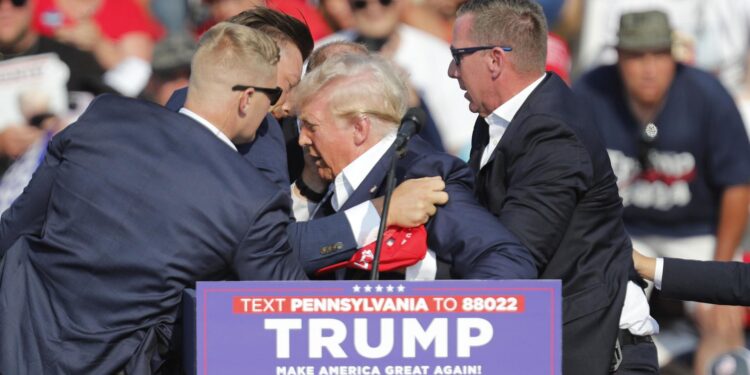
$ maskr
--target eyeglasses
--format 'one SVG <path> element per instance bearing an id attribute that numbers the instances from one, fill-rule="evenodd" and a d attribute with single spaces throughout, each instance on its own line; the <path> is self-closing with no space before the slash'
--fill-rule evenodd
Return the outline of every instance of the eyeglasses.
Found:
<path id="1" fill-rule="evenodd" d="M 450 47 L 451 53 L 456 66 L 460 66 L 461 58 L 466 55 L 472 54 L 478 51 L 487 50 L 495 48 L 501 48 L 503 51 L 508 52 L 512 51 L 512 47 L 504 46 L 476 46 L 478 47 L 456 48 Z"/>
<path id="2" fill-rule="evenodd" d="M 255 90 L 263 93 L 269 97 L 271 106 L 277 103 L 283 92 L 283 91 L 280 87 L 270 88 L 253 86 L 243 85 L 236 85 L 232 87 L 232 91 L 244 91 L 251 88 Z"/>
<path id="3" fill-rule="evenodd" d="M 10 0 L 12 5 L 15 7 L 22 7 L 26 5 L 27 1 L 28 0 Z M 1 4 L 6 0 L 0 0 L 0 4 Z"/>
<path id="4" fill-rule="evenodd" d="M 353 10 L 360 10 L 364 9 L 368 7 L 369 1 L 367 0 L 350 0 L 350 4 Z M 387 7 L 392 4 L 393 0 L 378 0 L 381 6 L 386 7 Z"/>

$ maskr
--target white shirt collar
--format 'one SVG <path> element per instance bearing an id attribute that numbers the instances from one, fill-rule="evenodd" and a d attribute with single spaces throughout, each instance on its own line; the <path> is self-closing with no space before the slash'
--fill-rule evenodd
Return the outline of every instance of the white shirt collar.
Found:
<path id="1" fill-rule="evenodd" d="M 387 151 L 396 138 L 396 132 L 391 132 L 386 135 L 376 144 L 349 164 L 336 176 L 333 186 L 333 195 L 331 203 L 334 210 L 338 211 L 364 180 L 370 172 Z"/>
<path id="2" fill-rule="evenodd" d="M 496 109 L 488 116 L 485 119 L 490 126 L 490 130 L 494 126 L 501 126 L 506 127 L 512 120 L 523 104 L 528 98 L 535 88 L 542 82 L 546 75 L 546 73 L 526 87 Z"/>
<path id="3" fill-rule="evenodd" d="M 237 151 L 236 147 L 231 141 L 223 132 L 208 121 L 202 117 L 186 108 L 182 107 L 179 112 L 191 118 L 201 124 L 222 141 L 232 148 L 233 150 Z"/>
<path id="4" fill-rule="evenodd" d="M 494 150 L 500 141 L 507 127 L 521 107 L 536 87 L 542 82 L 546 75 L 546 73 L 515 95 L 496 109 L 488 116 L 485 119 L 489 126 L 489 139 L 488 143 L 483 151 L 480 161 L 480 169 L 484 167 L 488 162 Z"/>

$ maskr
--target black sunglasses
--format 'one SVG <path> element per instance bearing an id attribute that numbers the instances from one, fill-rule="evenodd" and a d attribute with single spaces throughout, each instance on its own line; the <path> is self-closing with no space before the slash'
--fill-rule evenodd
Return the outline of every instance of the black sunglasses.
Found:
<path id="1" fill-rule="evenodd" d="M 26 5 L 27 1 L 28 0 L 11 0 L 11 4 L 15 7 L 22 7 Z M 0 4 L 1 3 L 5 0 L 0 0 Z"/>
<path id="2" fill-rule="evenodd" d="M 355 10 L 361 10 L 367 8 L 369 1 L 367 0 L 352 0 L 350 1 L 351 7 Z M 393 0 L 378 0 L 381 5 L 381 6 L 386 7 L 392 4 Z"/>
<path id="3" fill-rule="evenodd" d="M 501 48 L 503 51 L 508 52 L 512 51 L 512 47 L 504 46 L 476 46 L 478 47 L 456 48 L 450 47 L 451 53 L 456 66 L 460 66 L 461 58 L 466 55 L 474 53 L 478 51 L 487 50 L 495 48 Z"/>
<path id="4" fill-rule="evenodd" d="M 251 88 L 255 90 L 263 93 L 269 97 L 271 106 L 277 103 L 283 92 L 283 91 L 280 87 L 270 88 L 261 87 L 244 85 L 236 85 L 232 87 L 232 91 L 244 91 Z"/>

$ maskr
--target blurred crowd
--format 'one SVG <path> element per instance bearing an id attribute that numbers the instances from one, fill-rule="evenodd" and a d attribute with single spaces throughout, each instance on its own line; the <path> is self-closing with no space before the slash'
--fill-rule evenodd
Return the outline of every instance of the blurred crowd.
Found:
<path id="1" fill-rule="evenodd" d="M 549 26 L 547 69 L 558 74 L 590 103 L 603 133 L 625 204 L 625 220 L 636 247 L 654 255 L 727 260 L 742 257 L 742 249 L 749 251 L 747 216 L 748 181 L 741 180 L 747 171 L 732 171 L 734 147 L 747 147 L 744 139 L 750 131 L 750 0 L 541 0 Z M 468 160 L 475 114 L 469 110 L 463 92 L 447 73 L 451 57 L 452 26 L 460 0 L 0 0 L 0 211 L 5 210 L 22 191 L 43 156 L 47 142 L 57 132 L 75 120 L 97 94 L 116 93 L 166 104 L 173 92 L 187 86 L 191 60 L 199 35 L 211 26 L 251 7 L 266 6 L 302 20 L 310 29 L 317 46 L 336 40 L 355 41 L 397 63 L 411 83 L 411 107 L 423 108 L 429 121 L 422 135 L 436 147 Z M 704 373 L 710 364 L 701 362 L 701 356 L 718 347 L 729 349 L 744 345 L 744 319 L 726 320 L 727 315 L 744 317 L 745 310 L 711 312 L 711 307 L 662 303 L 654 296 L 654 313 L 663 328 L 657 342 L 664 373 Z M 667 16 L 669 36 L 657 41 L 660 23 L 649 17 L 632 19 L 634 35 L 626 35 L 620 20 L 622 13 L 658 10 Z M 272 111 L 280 118 L 289 116 L 290 107 L 283 97 Z M 618 122 L 641 124 L 629 133 L 618 127 Z M 287 95 L 298 82 L 289 81 L 283 89 Z M 685 187 L 689 184 L 700 184 L 697 190 Z"/>
<path id="2" fill-rule="evenodd" d="M 467 158 L 470 128 L 454 125 L 472 121 L 474 115 L 467 111 L 454 82 L 447 77 L 452 22 L 460 0 L 121 0 L 14 0 L 3 2 L 0 29 L 0 44 L 3 59 L 54 52 L 70 70 L 67 91 L 93 93 L 116 92 L 129 96 L 139 96 L 164 104 L 175 88 L 184 87 L 189 73 L 189 62 L 198 36 L 217 21 L 224 20 L 249 7 L 264 5 L 303 20 L 309 27 L 318 45 L 334 40 L 354 40 L 393 59 L 408 74 L 414 89 L 414 104 L 421 103 L 429 112 L 437 129 L 438 142 L 450 153 Z M 750 21 L 750 6 L 744 1 L 719 0 L 710 2 L 695 1 L 541 0 L 551 30 L 548 42 L 548 68 L 570 83 L 583 73 L 597 66 L 615 62 L 615 43 L 619 15 L 623 12 L 657 7 L 668 12 L 676 36 L 673 51 L 677 60 L 714 73 L 734 96 L 742 113 L 750 117 L 750 90 L 746 83 Z M 31 132 L 13 132 L 0 136 L 0 153 L 15 159 L 30 144 Z M 19 116 L 10 119 L 17 123 L 22 120 Z"/>

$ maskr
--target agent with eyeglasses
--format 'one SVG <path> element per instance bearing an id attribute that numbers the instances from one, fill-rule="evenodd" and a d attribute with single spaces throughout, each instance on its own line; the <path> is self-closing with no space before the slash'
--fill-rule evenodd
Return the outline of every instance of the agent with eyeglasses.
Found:
<path id="1" fill-rule="evenodd" d="M 657 373 L 658 367 L 655 348 L 649 335 L 659 330 L 649 315 L 647 301 L 639 286 L 629 280 L 631 270 L 634 281 L 641 281 L 634 272 L 630 255 L 631 246 L 621 218 L 622 206 L 617 189 L 615 176 L 607 160 L 606 151 L 582 104 L 576 101 L 566 84 L 554 73 L 545 72 L 547 26 L 541 7 L 534 1 L 488 0 L 468 0 L 459 10 L 453 33 L 452 51 L 453 60 L 448 69 L 449 76 L 457 80 L 472 110 L 480 115 L 474 127 L 470 165 L 477 174 L 475 191 L 478 198 L 533 254 L 542 278 L 561 279 L 563 284 L 563 374 L 604 374 L 612 372 L 619 374 Z"/>
<path id="2" fill-rule="evenodd" d="M 21 196 L 2 217 L 0 233 L 0 374 L 131 374 L 176 373 L 167 360 L 174 357 L 172 342 L 182 290 L 200 280 L 235 278 L 254 280 L 306 279 L 287 239 L 286 227 L 289 219 L 288 195 L 239 154 L 234 145 L 253 140 L 260 123 L 282 91 L 275 87 L 280 48 L 264 33 L 239 25 L 220 23 L 204 34 L 194 55 L 186 105 L 177 112 L 149 102 L 109 95 L 98 96 L 79 120 L 53 138 L 44 161 Z"/>

